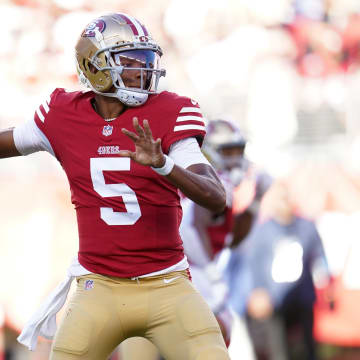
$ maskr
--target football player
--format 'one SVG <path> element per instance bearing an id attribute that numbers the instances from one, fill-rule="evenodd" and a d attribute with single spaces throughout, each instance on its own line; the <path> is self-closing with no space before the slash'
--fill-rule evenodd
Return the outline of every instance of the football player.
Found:
<path id="1" fill-rule="evenodd" d="M 230 359 L 219 326 L 209 307 L 192 285 L 179 231 L 181 212 L 178 190 L 195 202 L 215 213 L 221 213 L 225 206 L 225 191 L 213 168 L 199 150 L 205 134 L 204 122 L 200 108 L 196 101 L 166 91 L 157 93 L 158 80 L 166 74 L 158 62 L 163 51 L 152 38 L 144 25 L 130 15 L 115 13 L 98 17 L 84 29 L 76 45 L 77 69 L 81 82 L 91 90 L 83 92 L 69 92 L 58 88 L 41 104 L 30 121 L 0 133 L 0 154 L 2 158 L 29 154 L 41 150 L 47 151 L 59 161 L 67 175 L 78 221 L 79 243 L 78 257 L 69 269 L 68 276 L 27 324 L 18 340 L 32 349 L 36 347 L 37 334 L 52 338 L 55 326 L 54 315 L 62 305 L 72 279 L 76 277 L 77 287 L 54 339 L 50 360 L 106 360 L 117 345 L 128 337 L 137 336 L 145 337 L 155 344 L 164 358 L 174 360 L 195 359 L 199 360 Z"/>
<path id="2" fill-rule="evenodd" d="M 237 320 L 239 324 L 241 319 L 235 319 L 229 305 L 229 294 L 228 287 L 232 284 L 226 283 L 217 263 L 223 261 L 221 257 L 227 247 L 235 247 L 245 239 L 249 232 L 254 218 L 249 208 L 254 207 L 254 194 L 256 186 L 253 180 L 251 164 L 244 154 L 247 141 L 243 133 L 233 122 L 222 119 L 209 121 L 207 125 L 207 132 L 204 143 L 203 151 L 215 168 L 226 190 L 227 198 L 227 203 L 223 212 L 217 213 L 202 207 L 188 199 L 183 199 L 183 218 L 180 228 L 180 233 L 183 239 L 185 252 L 189 261 L 194 284 L 202 294 L 217 318 L 226 344 L 229 345 L 233 322 Z M 244 330 L 241 350 L 243 354 L 251 348 L 250 340 Z"/>
<path id="3" fill-rule="evenodd" d="M 227 302 L 228 289 L 216 264 L 218 256 L 223 249 L 234 241 L 233 235 L 234 222 L 232 206 L 234 186 L 240 182 L 244 159 L 245 138 L 236 126 L 227 120 L 213 120 L 208 122 L 203 151 L 210 161 L 215 167 L 226 190 L 227 200 L 225 209 L 221 212 L 215 212 L 200 206 L 187 198 L 182 201 L 183 209 L 183 217 L 180 229 L 180 233 L 183 239 L 185 252 L 189 261 L 194 284 L 202 294 L 217 318 L 226 344 L 230 345 L 230 337 L 233 318 Z"/>
<path id="4" fill-rule="evenodd" d="M 224 120 L 216 120 L 207 130 L 206 141 L 203 147 L 208 156 L 219 170 L 219 175 L 227 174 L 233 186 L 232 199 L 232 237 L 228 247 L 219 254 L 223 278 L 228 286 L 227 302 L 234 311 L 234 322 L 232 336 L 241 336 L 242 340 L 237 342 L 232 342 L 228 353 L 240 354 L 250 359 L 254 359 L 255 355 L 246 326 L 245 313 L 246 300 L 250 292 L 248 272 L 244 259 L 247 255 L 249 234 L 255 229 L 258 221 L 262 199 L 272 182 L 271 176 L 266 172 L 260 169 L 248 159 L 246 154 L 247 140 L 241 131 L 233 124 Z"/>

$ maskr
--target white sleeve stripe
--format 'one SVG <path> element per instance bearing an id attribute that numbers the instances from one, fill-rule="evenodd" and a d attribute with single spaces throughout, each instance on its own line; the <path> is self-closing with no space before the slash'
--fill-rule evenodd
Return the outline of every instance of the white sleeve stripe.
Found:
<path id="1" fill-rule="evenodd" d="M 174 129 L 175 133 L 176 131 L 193 130 L 204 130 L 205 132 L 205 126 L 190 124 L 189 125 L 185 125 L 175 126 Z"/>
<path id="2" fill-rule="evenodd" d="M 45 118 L 43 114 L 42 113 L 40 108 L 39 107 L 36 111 L 37 114 L 39 118 L 43 123 L 45 119 Z"/>
<path id="3" fill-rule="evenodd" d="M 46 100 L 43 104 L 42 102 L 42 105 L 46 113 L 48 113 L 50 109 L 49 108 L 48 103 Z"/>
<path id="4" fill-rule="evenodd" d="M 188 115 L 186 116 L 181 116 L 177 117 L 176 122 L 179 122 L 191 120 L 199 121 L 203 123 L 203 118 L 201 116 L 193 115 Z"/>
<path id="5" fill-rule="evenodd" d="M 196 107 L 183 107 L 180 111 L 180 113 L 191 112 L 195 112 L 202 113 L 200 108 Z"/>

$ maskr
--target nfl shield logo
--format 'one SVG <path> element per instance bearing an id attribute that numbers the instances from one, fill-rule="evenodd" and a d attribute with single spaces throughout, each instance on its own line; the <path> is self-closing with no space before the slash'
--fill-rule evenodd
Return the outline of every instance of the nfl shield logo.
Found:
<path id="1" fill-rule="evenodd" d="M 113 130 L 113 126 L 109 125 L 105 125 L 103 128 L 102 134 L 105 136 L 110 136 L 112 134 Z"/>
<path id="2" fill-rule="evenodd" d="M 94 281 L 92 280 L 86 280 L 84 285 L 84 289 L 86 290 L 90 290 L 90 289 L 94 288 Z"/>

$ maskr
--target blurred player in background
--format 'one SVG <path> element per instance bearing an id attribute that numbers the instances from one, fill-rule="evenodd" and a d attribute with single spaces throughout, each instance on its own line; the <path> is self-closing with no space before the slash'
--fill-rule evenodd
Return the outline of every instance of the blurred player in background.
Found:
<path id="1" fill-rule="evenodd" d="M 77 216 L 80 243 L 78 257 L 69 269 L 67 278 L 46 301 L 23 330 L 18 340 L 32 349 L 36 348 L 37 334 L 52 338 L 56 328 L 55 315 L 64 303 L 72 278 L 77 277 L 77 288 L 55 337 L 50 358 L 54 360 L 70 359 L 105 360 L 119 343 L 131 336 L 143 336 L 154 343 L 166 359 L 225 359 L 229 358 L 218 324 L 209 307 L 191 284 L 187 263 L 178 229 L 181 217 L 181 208 L 178 190 L 197 203 L 215 213 L 221 213 L 225 206 L 225 191 L 214 170 L 199 149 L 206 131 L 200 108 L 196 101 L 168 92 L 156 93 L 158 81 L 165 73 L 158 63 L 162 52 L 142 23 L 127 14 L 108 14 L 95 19 L 84 29 L 76 46 L 77 68 L 81 82 L 91 90 L 84 92 L 69 92 L 57 88 L 37 109 L 33 119 L 18 127 L 5 130 L 0 133 L 0 158 L 25 155 L 38 151 L 47 151 L 59 161 L 67 175 Z"/>
<path id="2" fill-rule="evenodd" d="M 191 273 L 194 284 L 210 306 L 219 322 L 226 344 L 230 344 L 234 315 L 229 306 L 229 293 L 228 284 L 224 280 L 222 272 L 218 265 L 219 256 L 223 250 L 234 244 L 239 244 L 249 231 L 252 218 L 234 213 L 234 201 L 233 197 L 235 189 L 239 186 L 246 177 L 249 165 L 248 161 L 245 157 L 245 149 L 247 141 L 244 135 L 233 122 L 221 119 L 209 121 L 207 125 L 207 133 L 203 147 L 203 151 L 215 168 L 226 190 L 227 198 L 226 208 L 220 214 L 204 208 L 186 198 L 182 202 L 184 214 L 180 228 L 180 232 L 183 239 L 185 252 L 189 260 Z M 243 350 L 247 347 L 248 338 L 244 333 L 241 339 L 234 339 L 235 343 L 241 341 Z"/>
<path id="3" fill-rule="evenodd" d="M 216 260 L 218 264 L 217 268 L 222 274 L 222 282 L 226 283 L 228 290 L 226 294 L 227 308 L 231 307 L 235 312 L 232 334 L 233 340 L 229 349 L 230 355 L 243 356 L 252 360 L 254 356 L 246 328 L 244 319 L 246 300 L 250 287 L 243 259 L 246 249 L 244 244 L 257 221 L 261 202 L 264 195 L 272 183 L 272 178 L 249 160 L 246 154 L 246 149 L 248 141 L 242 131 L 230 121 L 222 120 L 217 120 L 209 123 L 207 127 L 207 133 L 203 150 L 214 165 L 227 191 L 227 207 L 224 214 L 228 212 L 222 224 L 221 218 L 213 217 L 213 222 L 208 228 L 208 236 L 213 247 L 213 252 L 217 253 Z M 191 248 L 187 251 L 188 243 L 184 235 L 185 253 L 196 253 Z M 205 247 L 208 241 L 204 241 Z M 188 255 L 191 262 L 192 257 Z M 201 253 L 197 250 L 196 254 Z M 205 236 L 201 237 L 206 240 Z"/>
<path id="4" fill-rule="evenodd" d="M 189 260 L 191 273 L 194 284 L 205 299 L 214 313 L 219 323 L 225 342 L 229 347 L 232 322 L 232 316 L 227 304 L 228 289 L 216 264 L 218 255 L 224 247 L 229 246 L 232 241 L 233 222 L 232 205 L 232 197 L 234 188 L 231 177 L 231 172 L 234 168 L 234 164 L 226 164 L 226 157 L 220 159 L 220 154 L 213 147 L 214 138 L 225 136 L 219 124 L 224 124 L 235 131 L 233 138 L 234 149 L 238 149 L 238 153 L 233 156 L 241 163 L 242 153 L 245 144 L 245 140 L 235 126 L 224 120 L 215 120 L 207 123 L 207 134 L 203 148 L 205 154 L 216 169 L 226 191 L 227 199 L 225 209 L 220 213 L 211 211 L 186 198 L 182 199 L 183 217 L 180 229 L 180 233 L 183 240 L 185 253 Z"/>

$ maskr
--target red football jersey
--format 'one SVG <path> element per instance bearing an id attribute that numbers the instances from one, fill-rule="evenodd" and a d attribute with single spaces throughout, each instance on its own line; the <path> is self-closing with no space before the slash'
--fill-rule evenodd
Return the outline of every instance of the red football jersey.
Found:
<path id="1" fill-rule="evenodd" d="M 148 100 L 143 106 L 130 108 L 113 121 L 108 123 L 94 111 L 91 102 L 95 95 L 93 92 L 67 92 L 63 89 L 56 89 L 51 95 L 49 101 L 41 106 L 35 113 L 35 122 L 48 139 L 57 158 L 67 175 L 71 191 L 71 196 L 77 215 L 79 238 L 79 262 L 87 269 L 95 273 L 120 277 L 134 277 L 164 269 L 181 261 L 184 256 L 181 238 L 178 231 L 182 214 L 177 188 L 149 167 L 141 165 L 127 158 L 117 157 L 119 150 L 135 150 L 134 142 L 120 131 L 123 127 L 133 132 L 133 117 L 137 117 L 141 125 L 143 119 L 148 119 L 154 139 L 161 138 L 163 152 L 167 154 L 172 143 L 187 137 L 196 137 L 201 144 L 205 133 L 205 127 L 198 104 L 191 99 L 167 92 L 149 96 Z"/>

